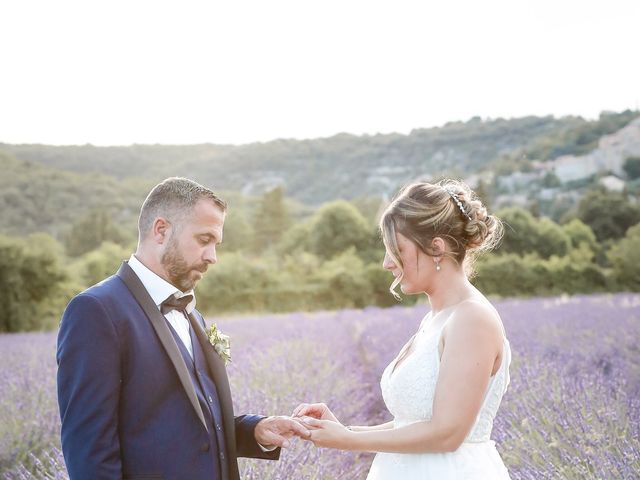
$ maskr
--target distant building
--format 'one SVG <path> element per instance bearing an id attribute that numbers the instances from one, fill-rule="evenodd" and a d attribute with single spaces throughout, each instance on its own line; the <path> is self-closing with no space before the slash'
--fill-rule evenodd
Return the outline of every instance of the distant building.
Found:
<path id="1" fill-rule="evenodd" d="M 611 175 L 600 178 L 598 183 L 603 186 L 607 190 L 616 192 L 620 192 L 624 191 L 626 185 L 624 181 L 614 175 Z"/>
<path id="2" fill-rule="evenodd" d="M 640 118 L 637 118 L 620 130 L 610 135 L 603 136 L 599 141 L 598 148 L 588 154 L 580 156 L 565 155 L 559 157 L 551 162 L 554 166 L 556 176 L 564 183 L 585 178 L 603 171 L 609 171 L 619 175 L 623 175 L 623 163 L 627 157 L 640 155 Z"/>

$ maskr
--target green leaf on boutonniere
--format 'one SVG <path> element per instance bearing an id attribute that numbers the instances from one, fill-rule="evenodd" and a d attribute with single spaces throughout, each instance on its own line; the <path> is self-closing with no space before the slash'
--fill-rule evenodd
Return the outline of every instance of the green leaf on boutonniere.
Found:
<path id="1" fill-rule="evenodd" d="M 218 329 L 216 324 L 213 324 L 205 330 L 205 332 L 209 341 L 216 351 L 224 361 L 225 366 L 231 361 L 230 344 L 230 340 L 229 336 L 224 334 Z"/>

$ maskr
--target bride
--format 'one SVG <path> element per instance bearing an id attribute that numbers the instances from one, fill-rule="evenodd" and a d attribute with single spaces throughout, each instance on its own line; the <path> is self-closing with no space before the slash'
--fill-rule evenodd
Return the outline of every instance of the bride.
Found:
<path id="1" fill-rule="evenodd" d="M 372 426 L 343 426 L 325 404 L 301 404 L 292 412 L 311 428 L 311 440 L 316 446 L 358 451 L 378 452 L 369 471 L 368 480 L 457 479 L 508 479 L 509 475 L 490 437 L 493 421 L 509 381 L 510 348 L 499 315 L 487 299 L 468 280 L 473 258 L 477 253 L 492 248 L 500 239 L 502 228 L 500 220 L 489 214 L 468 186 L 461 182 L 446 179 L 438 184 L 414 183 L 404 188 L 388 207 L 381 218 L 380 226 L 386 251 L 383 267 L 394 275 L 391 292 L 399 285 L 404 294 L 427 293 L 432 309 L 424 318 L 417 331 L 382 374 L 381 387 L 384 400 L 394 419 L 388 423 Z"/>

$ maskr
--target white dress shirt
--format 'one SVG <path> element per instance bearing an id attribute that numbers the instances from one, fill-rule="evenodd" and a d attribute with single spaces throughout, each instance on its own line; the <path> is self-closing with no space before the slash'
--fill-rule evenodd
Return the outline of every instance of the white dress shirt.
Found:
<path id="1" fill-rule="evenodd" d="M 184 293 L 149 269 L 132 254 L 129 260 L 128 264 L 139 278 L 159 310 L 162 302 L 167 299 L 170 295 L 174 295 L 178 298 L 187 295 L 193 295 L 193 299 L 186 307 L 187 313 L 191 313 L 195 309 L 196 301 L 193 290 Z M 173 310 L 164 315 L 179 337 L 187 349 L 193 359 L 193 349 L 190 334 L 190 325 L 188 320 L 182 312 L 177 310 Z"/>

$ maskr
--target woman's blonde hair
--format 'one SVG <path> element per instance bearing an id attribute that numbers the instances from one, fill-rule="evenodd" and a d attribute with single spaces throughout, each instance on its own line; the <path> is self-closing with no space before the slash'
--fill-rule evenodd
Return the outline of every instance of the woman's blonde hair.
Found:
<path id="1" fill-rule="evenodd" d="M 443 253 L 463 267 L 470 278 L 474 274 L 473 263 L 479 253 L 490 250 L 498 244 L 503 232 L 502 222 L 496 217 L 488 214 L 485 207 L 468 185 L 461 181 L 446 179 L 433 184 L 425 182 L 417 182 L 404 187 L 391 202 L 382 215 L 380 225 L 383 241 L 390 257 L 402 271 L 404 267 L 401 262 L 395 233 L 399 233 L 413 242 L 427 255 L 434 256 L 443 254 L 434 251 L 431 245 L 434 238 L 441 237 L 451 250 Z M 391 284 L 390 291 L 397 297 L 395 289 L 402 279 L 403 273 Z"/>

